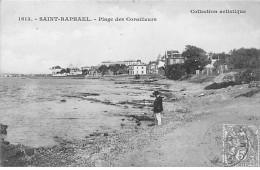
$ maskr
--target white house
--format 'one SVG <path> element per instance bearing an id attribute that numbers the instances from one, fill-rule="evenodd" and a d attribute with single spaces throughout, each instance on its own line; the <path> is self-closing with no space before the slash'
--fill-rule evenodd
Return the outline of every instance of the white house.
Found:
<path id="1" fill-rule="evenodd" d="M 82 74 L 82 70 L 78 69 L 80 68 L 75 67 L 73 68 L 71 68 L 70 73 L 70 75 L 81 75 Z"/>
<path id="2" fill-rule="evenodd" d="M 129 75 L 139 75 L 137 74 L 142 75 L 146 74 L 146 65 L 142 64 L 138 65 L 130 65 L 129 68 Z"/>
<path id="3" fill-rule="evenodd" d="M 62 69 L 60 66 L 55 66 L 49 69 L 52 71 L 52 76 L 62 76 L 60 73 Z"/>

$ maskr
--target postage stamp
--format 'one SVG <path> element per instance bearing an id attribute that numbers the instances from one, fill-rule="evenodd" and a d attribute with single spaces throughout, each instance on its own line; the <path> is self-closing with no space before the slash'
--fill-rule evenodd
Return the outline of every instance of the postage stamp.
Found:
<path id="1" fill-rule="evenodd" d="M 223 124 L 223 165 L 226 166 L 236 166 L 251 167 L 255 167 L 259 166 L 259 130 L 258 126 L 254 125 L 234 124 Z"/>

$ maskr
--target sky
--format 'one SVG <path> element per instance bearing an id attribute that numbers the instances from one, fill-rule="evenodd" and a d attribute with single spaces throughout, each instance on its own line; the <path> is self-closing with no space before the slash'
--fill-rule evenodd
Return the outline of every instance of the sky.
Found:
<path id="1" fill-rule="evenodd" d="M 260 24 L 259 20 L 260 12 L 260 1 L 240 1 L 236 2 L 228 1 L 130 1 L 79 1 L 74 0 L 58 1 L 50 1 L 46 0 L 42 1 L 13 1 L 1 0 L 1 23 L 0 72 L 4 73 L 39 74 L 46 74 L 50 73 L 50 68 L 57 65 L 65 68 L 71 65 L 79 67 L 97 65 L 101 64 L 102 61 L 119 61 L 131 59 L 135 60 L 140 59 L 145 63 L 156 60 L 159 54 L 163 55 L 166 50 L 178 50 L 180 53 L 184 51 L 186 45 L 193 45 L 201 48 L 208 52 L 228 52 L 233 49 L 237 49 L 242 47 L 249 48 L 260 48 Z M 99 17 L 114 18 L 118 17 L 123 18 L 129 17 L 134 18 L 144 17 L 147 18 L 156 18 L 157 21 L 149 22 L 145 21 L 141 22 L 134 21 L 108 22 L 99 21 L 83 22 L 63 22 L 59 21 L 55 22 L 39 21 L 39 17 L 74 17 L 74 16 L 94 18 L 98 19 Z M 240 14 L 200 13 L 191 13 L 190 10 L 246 10 L 246 13 Z M 19 17 L 29 17 L 36 20 L 25 22 L 19 21 Z"/>

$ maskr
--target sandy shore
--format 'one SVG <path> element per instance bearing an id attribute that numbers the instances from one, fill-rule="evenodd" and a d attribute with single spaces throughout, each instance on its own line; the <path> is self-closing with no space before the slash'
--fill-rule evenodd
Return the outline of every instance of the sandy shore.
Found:
<path id="1" fill-rule="evenodd" d="M 112 133 L 94 133 L 88 136 L 83 140 L 65 140 L 57 136 L 55 139 L 59 144 L 52 147 L 46 147 L 34 148 L 33 154 L 24 153 L 19 155 L 15 155 L 11 158 L 2 158 L 2 166 L 221 166 L 221 162 L 217 159 L 219 151 L 219 147 L 215 147 L 214 141 L 208 139 L 207 132 L 217 125 L 223 124 L 223 122 L 232 123 L 260 124 L 259 116 L 257 111 L 260 110 L 259 101 L 260 97 L 259 93 L 249 97 L 237 97 L 240 95 L 256 89 L 248 88 L 247 84 L 234 86 L 216 90 L 204 90 L 203 88 L 211 82 L 195 83 L 187 81 L 182 81 L 174 82 L 169 80 L 149 81 L 140 80 L 136 81 L 130 80 L 114 80 L 109 77 L 108 81 L 113 81 L 123 84 L 130 85 L 152 84 L 152 88 L 143 90 L 149 93 L 153 90 L 157 89 L 163 93 L 164 99 L 163 125 L 159 126 L 150 126 L 153 118 L 151 113 L 145 113 L 136 115 L 129 113 L 129 119 L 137 123 L 132 130 Z M 140 101 L 120 103 L 110 100 L 105 102 L 99 99 L 98 96 L 91 96 L 90 101 L 122 106 L 129 105 L 142 108 L 151 106 L 151 100 L 140 104 Z M 125 125 L 122 119 L 122 126 L 126 126 Z M 213 130 L 212 133 L 219 133 Z"/>

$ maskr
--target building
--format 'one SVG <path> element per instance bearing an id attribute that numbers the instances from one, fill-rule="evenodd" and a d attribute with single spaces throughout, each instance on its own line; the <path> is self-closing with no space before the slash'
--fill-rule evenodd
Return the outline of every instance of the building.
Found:
<path id="1" fill-rule="evenodd" d="M 106 65 L 108 67 L 111 65 L 117 65 L 115 64 L 123 65 L 123 64 L 127 66 L 132 65 L 136 65 L 141 64 L 141 60 L 126 60 L 124 61 L 114 61 L 116 62 L 112 61 L 105 61 L 101 62 L 101 65 Z"/>
<path id="2" fill-rule="evenodd" d="M 89 66 L 84 66 L 86 67 L 81 67 L 81 70 L 83 75 L 87 75 L 90 74 L 91 67 Z"/>
<path id="3" fill-rule="evenodd" d="M 98 71 L 99 67 L 100 66 L 91 66 L 90 68 L 89 75 L 92 76 L 97 76 L 97 77 L 101 76 L 101 73 Z"/>
<path id="4" fill-rule="evenodd" d="M 50 68 L 52 76 L 64 76 L 60 73 L 62 69 L 60 66 L 59 66 L 55 66 L 51 68 Z"/>
<path id="5" fill-rule="evenodd" d="M 165 56 L 165 66 L 169 65 L 178 64 L 183 64 L 185 60 L 185 58 L 181 56 L 181 55 L 178 51 L 174 50 L 170 50 L 172 51 L 166 51 L 165 54 L 166 58 Z"/>
<path id="6" fill-rule="evenodd" d="M 130 65 L 129 68 L 129 75 L 142 75 L 146 74 L 146 65 L 142 64 L 138 64 L 140 65 Z"/>
<path id="7" fill-rule="evenodd" d="M 141 61 L 142 60 L 127 60 L 123 61 L 123 65 L 124 64 L 127 66 L 134 65 L 138 65 L 142 64 Z"/>
<path id="8" fill-rule="evenodd" d="M 89 66 L 83 66 L 85 67 L 81 67 L 82 72 L 84 70 L 90 70 L 92 68 Z"/>
<path id="9" fill-rule="evenodd" d="M 74 67 L 70 69 L 70 75 L 81 75 L 82 74 L 82 70 L 78 69 L 80 68 Z"/>
<path id="10" fill-rule="evenodd" d="M 146 73 L 147 71 L 147 74 L 158 74 L 158 67 L 159 69 L 158 65 L 158 61 L 150 61 L 146 68 L 147 69 Z"/>
<path id="11" fill-rule="evenodd" d="M 108 68 L 111 64 L 112 65 L 113 62 L 111 61 L 104 61 L 100 63 L 102 64 L 100 65 L 106 65 Z"/>

